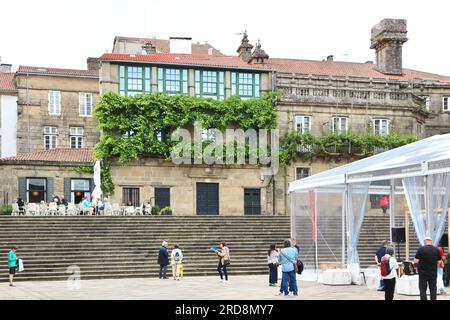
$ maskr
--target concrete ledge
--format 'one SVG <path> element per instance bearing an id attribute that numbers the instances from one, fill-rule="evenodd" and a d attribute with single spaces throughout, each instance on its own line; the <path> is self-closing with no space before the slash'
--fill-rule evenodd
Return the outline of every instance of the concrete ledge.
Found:
<path id="1" fill-rule="evenodd" d="M 348 270 L 344 269 L 328 269 L 322 272 L 322 280 L 323 284 L 328 285 L 351 285 L 352 283 L 352 278 L 351 274 Z"/>
<path id="2" fill-rule="evenodd" d="M 401 276 L 403 277 L 397 279 L 396 286 L 396 292 L 401 295 L 418 296 L 420 295 L 419 284 L 418 286 L 419 280 L 419 276 L 417 275 L 414 275 L 410 276 Z M 441 294 L 439 291 L 440 286 L 438 285 L 437 295 Z M 431 294 L 430 293 L 428 288 L 427 291 L 427 295 Z"/>

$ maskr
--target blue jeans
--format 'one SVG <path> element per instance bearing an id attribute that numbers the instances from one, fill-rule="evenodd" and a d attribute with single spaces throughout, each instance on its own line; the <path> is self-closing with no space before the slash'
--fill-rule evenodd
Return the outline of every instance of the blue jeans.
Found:
<path id="1" fill-rule="evenodd" d="M 280 291 L 287 295 L 289 294 L 289 290 L 288 286 L 290 283 L 291 290 L 293 291 L 294 295 L 298 295 L 298 291 L 296 279 L 296 275 L 295 271 L 292 271 L 288 272 L 283 272 L 282 275 L 282 279 Z"/>
<path id="2" fill-rule="evenodd" d="M 380 284 L 379 288 L 384 289 L 385 285 L 384 287 L 384 280 L 382 279 L 380 280 Z"/>

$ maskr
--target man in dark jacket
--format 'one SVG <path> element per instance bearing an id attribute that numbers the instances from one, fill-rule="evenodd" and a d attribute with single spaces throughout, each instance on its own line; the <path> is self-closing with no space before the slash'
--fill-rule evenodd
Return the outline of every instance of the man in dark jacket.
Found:
<path id="1" fill-rule="evenodd" d="M 430 291 L 430 300 L 436 300 L 437 290 L 437 273 L 438 263 L 441 259 L 441 255 L 438 249 L 433 245 L 432 238 L 428 237 L 425 237 L 424 242 L 424 246 L 420 247 L 417 252 L 414 261 L 415 264 L 418 264 L 419 278 L 419 287 L 421 300 L 427 300 L 427 296 L 426 292 L 428 286 Z"/>
<path id="2" fill-rule="evenodd" d="M 162 279 L 168 279 L 168 277 L 166 275 L 167 270 L 169 262 L 167 246 L 168 246 L 168 243 L 165 241 L 163 241 L 162 245 L 159 251 L 158 258 L 158 264 L 160 265 L 159 278 Z"/>

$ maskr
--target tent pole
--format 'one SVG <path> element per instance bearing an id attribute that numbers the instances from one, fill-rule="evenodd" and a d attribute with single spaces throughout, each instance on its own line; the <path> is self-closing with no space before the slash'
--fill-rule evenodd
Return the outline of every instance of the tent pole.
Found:
<path id="1" fill-rule="evenodd" d="M 409 213 L 407 209 L 405 208 L 404 207 L 405 212 L 404 216 L 405 230 L 405 239 L 406 243 L 405 246 L 406 256 L 405 260 L 409 261 L 410 257 L 410 250 L 409 227 L 409 222 L 408 215 Z"/>
<path id="2" fill-rule="evenodd" d="M 315 229 L 314 227 L 315 235 L 315 257 L 316 269 L 317 271 L 319 267 L 318 258 L 318 244 L 317 233 L 318 235 L 317 228 L 318 230 L 317 221 L 317 192 L 315 189 L 314 194 L 314 221 Z M 318 272 L 317 274 L 317 280 L 318 278 Z"/>
<path id="3" fill-rule="evenodd" d="M 395 225 L 395 180 L 393 179 L 391 180 L 390 181 L 390 194 L 389 209 L 390 229 L 390 240 L 392 243 L 393 238 L 392 229 Z M 397 252 L 397 256 L 399 253 L 400 252 Z"/>
<path id="4" fill-rule="evenodd" d="M 450 254 L 450 209 L 448 209 L 448 213 L 447 217 L 448 225 L 447 233 L 448 237 L 447 235 L 448 239 L 448 251 Z"/>
<path id="5" fill-rule="evenodd" d="M 425 232 L 425 236 L 431 236 L 431 227 L 430 229 L 431 223 L 431 216 L 429 212 L 430 201 L 429 182 L 428 175 L 425 175 L 424 178 L 424 182 L 425 188 L 424 193 L 425 191 L 425 198 L 424 196 L 425 202 L 425 211 L 427 224 Z"/>

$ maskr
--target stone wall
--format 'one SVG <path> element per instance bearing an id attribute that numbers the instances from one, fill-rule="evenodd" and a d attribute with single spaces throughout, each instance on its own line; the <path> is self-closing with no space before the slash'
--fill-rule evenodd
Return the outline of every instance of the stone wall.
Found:
<path id="1" fill-rule="evenodd" d="M 88 148 L 92 148 L 99 139 L 99 133 L 96 128 L 96 120 L 91 116 L 79 116 L 79 92 L 92 93 L 94 107 L 98 100 L 99 86 L 98 79 L 31 75 L 27 76 L 21 74 L 16 76 L 16 80 L 18 88 L 18 128 L 17 132 L 18 144 L 18 153 L 34 152 L 45 150 L 44 139 L 44 126 L 51 126 L 58 127 L 58 147 L 65 148 L 70 148 L 69 127 L 84 127 L 84 147 Z M 48 94 L 49 90 L 61 91 L 61 115 L 49 115 L 48 104 Z"/>

